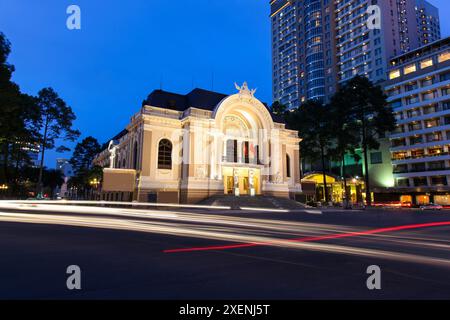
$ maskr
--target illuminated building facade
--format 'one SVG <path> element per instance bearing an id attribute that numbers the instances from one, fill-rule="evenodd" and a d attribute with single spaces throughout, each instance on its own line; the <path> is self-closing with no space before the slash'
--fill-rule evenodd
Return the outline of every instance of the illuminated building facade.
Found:
<path id="1" fill-rule="evenodd" d="M 289 109 L 296 108 L 303 102 L 310 99 L 324 101 L 335 92 L 336 77 L 335 32 L 333 21 L 334 17 L 334 2 L 326 0 L 303 0 L 299 1 L 275 0 L 271 2 L 272 44 L 272 56 L 273 100 L 285 104 Z"/>
<path id="2" fill-rule="evenodd" d="M 396 190 L 403 195 L 403 200 L 419 203 L 426 203 L 432 201 L 441 204 L 450 204 L 450 197 L 446 195 L 450 190 L 449 186 L 450 182 L 450 38 L 446 38 L 395 58 L 391 60 L 390 78 L 385 87 L 390 103 L 394 109 L 398 123 L 397 129 L 390 137 Z"/>
<path id="3" fill-rule="evenodd" d="M 182 95 L 158 90 L 151 93 L 138 113 L 133 116 L 127 128 L 111 142 L 109 148 L 98 155 L 94 163 L 106 167 L 103 188 L 103 198 L 111 200 L 137 200 L 147 202 L 194 203 L 215 195 L 253 196 L 258 195 L 268 195 L 293 198 L 301 191 L 299 157 L 300 157 L 298 132 L 290 130 L 270 112 L 267 106 L 254 97 L 255 90 L 250 90 L 245 82 L 243 86 L 236 86 L 240 92 L 229 96 L 200 89 L 196 89 L 186 95 Z"/>
<path id="4" fill-rule="evenodd" d="M 327 102 L 336 91 L 339 85 L 358 75 L 364 75 L 375 83 L 386 80 L 386 75 L 390 58 L 440 39 L 439 10 L 424 0 L 271 0 L 273 100 L 281 102 L 289 108 L 297 108 L 302 102 L 312 99 Z M 378 20 L 373 18 L 379 13 Z M 379 9 L 373 10 L 374 4 Z"/>

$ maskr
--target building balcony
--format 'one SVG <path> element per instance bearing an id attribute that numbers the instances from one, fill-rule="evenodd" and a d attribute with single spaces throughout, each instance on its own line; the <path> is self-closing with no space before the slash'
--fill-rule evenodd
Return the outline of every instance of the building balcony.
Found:
<path id="1" fill-rule="evenodd" d="M 448 168 L 430 169 L 414 169 L 406 170 L 399 172 L 393 172 L 394 178 L 405 178 L 424 177 L 445 176 L 450 175 L 450 167 L 446 167 Z"/>
<path id="2" fill-rule="evenodd" d="M 409 156 L 399 159 L 392 159 L 392 164 L 395 165 L 409 164 L 413 163 L 430 162 L 441 161 L 450 160 L 450 153 L 448 152 L 444 152 L 439 154 L 433 155 L 427 154 L 420 156 Z"/>
<path id="3" fill-rule="evenodd" d="M 450 124 L 442 124 L 442 125 L 434 127 L 427 128 L 419 130 L 404 132 L 405 133 L 392 134 L 390 135 L 390 139 L 394 140 L 395 139 L 400 139 L 410 137 L 410 136 L 423 135 L 436 132 L 441 132 L 450 130 Z M 443 143 L 449 143 L 450 141 L 446 140 L 441 141 L 429 142 L 439 145 Z M 409 147 L 420 148 L 416 145 L 412 145 L 408 146 L 409 145 L 403 147 Z M 396 149 L 398 147 L 392 147 Z M 403 146 L 398 146 L 401 147 Z M 399 150 L 394 150 L 397 151 Z"/>
<path id="4" fill-rule="evenodd" d="M 450 80 L 446 80 L 448 81 L 437 82 L 431 85 L 418 88 L 410 91 L 406 91 L 402 93 L 397 95 L 393 95 L 388 97 L 388 102 L 394 101 L 398 99 L 404 98 L 413 95 L 420 94 L 427 91 L 433 90 L 450 85 Z M 428 103 L 432 100 L 426 100 L 425 103 Z"/>

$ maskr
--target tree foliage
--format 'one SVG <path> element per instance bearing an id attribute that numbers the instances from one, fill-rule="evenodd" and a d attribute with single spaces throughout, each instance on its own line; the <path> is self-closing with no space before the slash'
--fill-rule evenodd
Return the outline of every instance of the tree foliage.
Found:
<path id="1" fill-rule="evenodd" d="M 344 85 L 335 95 L 332 99 L 332 107 L 339 116 L 342 117 L 345 131 L 357 139 L 350 139 L 350 148 L 361 148 L 363 152 L 365 174 L 366 198 L 367 204 L 371 206 L 371 199 L 368 157 L 369 150 L 376 150 L 380 148 L 379 138 L 384 136 L 387 133 L 395 129 L 396 122 L 392 108 L 387 102 L 387 97 L 384 93 L 381 87 L 373 85 L 366 77 L 356 76 Z"/>
<path id="2" fill-rule="evenodd" d="M 71 164 L 76 174 L 80 173 L 84 171 L 88 171 L 92 166 L 92 163 L 95 157 L 101 150 L 101 146 L 98 141 L 98 140 L 91 136 L 89 136 L 77 144 L 75 148 L 72 156 L 70 160 L 70 164 Z"/>
<path id="3" fill-rule="evenodd" d="M 41 140 L 41 162 L 38 186 L 42 181 L 42 169 L 44 165 L 45 154 L 46 150 L 55 148 L 57 140 L 73 141 L 78 137 L 80 133 L 72 128 L 74 120 L 76 119 L 75 115 L 70 106 L 65 103 L 52 88 L 43 88 L 38 94 L 37 102 L 40 109 L 41 121 L 40 131 L 42 135 Z M 59 146 L 56 151 L 68 151 L 69 149 L 63 146 Z"/>
<path id="4" fill-rule="evenodd" d="M 302 139 L 301 146 L 301 150 L 303 157 L 313 161 L 321 160 L 322 166 L 322 172 L 324 183 L 324 193 L 326 201 L 329 201 L 328 191 L 326 187 L 326 160 L 333 145 L 334 132 L 333 132 L 330 119 L 331 114 L 329 106 L 316 101 L 310 100 L 301 105 L 298 109 L 287 113 L 287 123 L 289 127 L 298 131 L 299 135 Z"/>
<path id="5" fill-rule="evenodd" d="M 10 43 L 2 33 L 0 33 L 0 108 L 1 112 L 0 121 L 0 149 L 2 161 L 1 180 L 7 183 L 14 179 L 11 176 L 12 163 L 21 164 L 26 162 L 28 155 L 25 151 L 26 147 L 38 142 L 40 138 L 39 130 L 40 120 L 40 111 L 35 98 L 21 92 L 19 86 L 12 81 L 11 78 L 14 71 L 14 66 L 8 64 L 7 59 L 11 50 Z"/>

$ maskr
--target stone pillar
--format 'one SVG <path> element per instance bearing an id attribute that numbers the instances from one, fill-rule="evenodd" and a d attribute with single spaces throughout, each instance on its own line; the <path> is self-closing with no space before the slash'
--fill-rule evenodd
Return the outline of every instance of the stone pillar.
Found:
<path id="1" fill-rule="evenodd" d="M 154 159 L 157 157 L 152 157 L 153 153 L 158 151 L 156 150 L 152 150 L 152 132 L 147 130 L 144 130 L 143 134 L 142 147 L 142 161 L 141 168 L 142 176 L 150 176 L 152 163 L 152 158 Z M 132 167 L 129 164 L 128 167 Z"/>

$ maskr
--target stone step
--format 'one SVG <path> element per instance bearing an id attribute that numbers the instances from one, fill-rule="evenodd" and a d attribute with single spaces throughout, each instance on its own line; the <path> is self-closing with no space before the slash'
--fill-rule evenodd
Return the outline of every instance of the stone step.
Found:
<path id="1" fill-rule="evenodd" d="M 303 209 L 307 207 L 300 203 L 290 199 L 265 196 L 258 196 L 254 197 L 248 196 L 241 196 L 239 197 L 227 195 L 220 195 L 211 197 L 200 202 L 199 204 L 203 205 L 220 206 L 229 206 L 234 209 L 237 209 L 243 207 L 257 208 L 278 209 L 284 209 L 288 210 Z"/>

